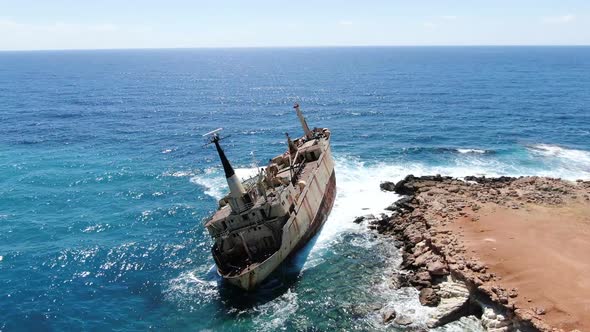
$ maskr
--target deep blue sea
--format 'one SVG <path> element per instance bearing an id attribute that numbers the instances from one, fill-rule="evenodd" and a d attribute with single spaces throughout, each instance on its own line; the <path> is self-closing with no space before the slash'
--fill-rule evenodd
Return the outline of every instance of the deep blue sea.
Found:
<path id="1" fill-rule="evenodd" d="M 398 180 L 407 174 L 480 175 L 537 175 L 590 180 L 590 47 L 390 47 L 382 48 L 324 48 L 12 52 L 0 52 L 0 331 L 254 330 L 259 331 L 286 330 L 315 331 L 385 329 L 378 308 L 392 306 L 421 326 L 430 309 L 420 307 L 414 289 L 393 289 L 390 279 L 401 259 L 390 239 L 379 238 L 352 221 L 355 216 L 379 212 L 397 197 L 379 191 L 380 180 Z M 288 262 L 256 293 L 246 295 L 221 282 L 212 267 L 211 243 L 202 224 L 227 189 L 214 148 L 204 146 L 203 133 L 223 126 L 225 151 L 242 177 L 286 148 L 284 132 L 297 136 L 302 132 L 291 105 L 299 102 L 311 126 L 330 127 L 336 166 L 338 195 L 333 212 L 319 236 Z"/>

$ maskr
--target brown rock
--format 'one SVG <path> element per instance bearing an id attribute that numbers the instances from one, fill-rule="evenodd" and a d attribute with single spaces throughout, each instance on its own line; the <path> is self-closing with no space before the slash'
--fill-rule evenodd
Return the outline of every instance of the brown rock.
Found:
<path id="1" fill-rule="evenodd" d="M 422 288 L 430 287 L 431 286 L 431 282 L 432 280 L 430 274 L 426 271 L 422 270 L 422 271 L 416 273 L 414 276 L 410 277 L 409 283 L 419 289 Z"/>
<path id="2" fill-rule="evenodd" d="M 452 193 L 456 193 L 459 192 L 460 188 L 457 186 L 450 186 L 448 189 L 448 191 Z"/>
<path id="3" fill-rule="evenodd" d="M 421 304 L 425 306 L 430 306 L 432 307 L 437 306 L 440 302 L 440 298 L 436 292 L 431 288 L 423 288 L 420 292 L 419 299 Z"/>
<path id="4" fill-rule="evenodd" d="M 448 270 L 447 265 L 437 260 L 427 264 L 426 268 L 429 273 L 434 276 L 441 276 L 448 275 Z"/>

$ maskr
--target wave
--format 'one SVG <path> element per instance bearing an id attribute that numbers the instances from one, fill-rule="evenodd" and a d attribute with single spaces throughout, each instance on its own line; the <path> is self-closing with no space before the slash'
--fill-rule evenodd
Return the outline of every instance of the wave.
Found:
<path id="1" fill-rule="evenodd" d="M 412 147 L 410 148 L 403 148 L 401 152 L 408 154 L 434 153 L 447 154 L 493 154 L 497 152 L 494 150 L 483 149 L 473 148 L 462 148 L 440 147 Z"/>
<path id="2" fill-rule="evenodd" d="M 533 157 L 541 159 L 549 170 L 540 175 L 564 178 L 569 180 L 580 179 L 590 179 L 590 151 L 567 148 L 555 145 L 545 144 L 534 144 L 526 147 Z"/>
<path id="3" fill-rule="evenodd" d="M 192 171 L 167 171 L 162 174 L 162 176 L 169 177 L 184 177 L 193 175 Z"/>
<path id="4" fill-rule="evenodd" d="M 481 149 L 464 149 L 458 148 L 460 149 L 456 149 L 456 151 L 462 154 L 467 154 L 471 153 L 478 154 L 482 154 L 489 153 L 489 151 Z"/>
<path id="5" fill-rule="evenodd" d="M 582 163 L 588 165 L 590 168 L 590 151 L 581 150 L 564 148 L 556 145 L 544 144 L 536 144 L 527 146 L 528 149 L 535 154 L 542 156 L 558 158 L 578 163 Z"/>

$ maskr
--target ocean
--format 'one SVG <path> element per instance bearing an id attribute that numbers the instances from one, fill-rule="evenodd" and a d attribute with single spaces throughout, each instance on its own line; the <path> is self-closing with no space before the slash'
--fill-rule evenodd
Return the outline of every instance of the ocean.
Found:
<path id="1" fill-rule="evenodd" d="M 394 307 L 420 326 L 431 309 L 420 306 L 416 290 L 392 287 L 391 278 L 402 258 L 390 238 L 383 238 L 352 222 L 356 216 L 380 212 L 397 198 L 395 194 L 379 191 L 380 181 L 396 181 L 408 174 L 546 176 L 570 179 L 590 179 L 590 47 L 367 47 L 351 48 L 216 49 L 0 52 L 0 331 L 132 330 L 315 331 L 385 329 L 378 308 Z M 311 126 L 331 128 L 338 194 L 331 216 L 317 237 L 286 263 L 256 292 L 248 295 L 223 283 L 214 270 L 209 238 L 203 224 L 227 188 L 215 150 L 205 146 L 202 134 L 223 126 L 225 152 L 243 177 L 286 148 L 285 133 L 295 136 L 303 134 L 291 105 L 298 101 Z M 437 330 L 465 329 L 457 325 Z"/>

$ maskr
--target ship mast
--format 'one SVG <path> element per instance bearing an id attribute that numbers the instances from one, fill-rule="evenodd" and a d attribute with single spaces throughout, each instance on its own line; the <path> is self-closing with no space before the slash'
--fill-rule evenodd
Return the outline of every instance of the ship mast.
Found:
<path id="1" fill-rule="evenodd" d="M 236 198 L 240 198 L 246 193 L 240 181 L 236 175 L 234 170 L 219 143 L 220 138 L 217 134 L 213 134 L 212 141 L 215 145 L 217 151 L 221 160 L 227 182 L 230 189 L 230 196 Z"/>
<path id="2" fill-rule="evenodd" d="M 239 213 L 247 209 L 247 203 L 250 203 L 250 198 L 247 194 L 240 180 L 235 173 L 235 172 L 219 143 L 220 139 L 218 133 L 222 128 L 213 131 L 202 136 L 211 136 L 210 140 L 215 146 L 221 161 L 230 192 L 228 200 L 234 212 Z"/>
<path id="3" fill-rule="evenodd" d="M 312 133 L 308 126 L 306 121 L 302 113 L 299 108 L 299 104 L 297 103 L 295 103 L 294 108 L 300 121 L 305 134 L 305 137 L 309 139 L 313 138 L 312 137 Z"/>

